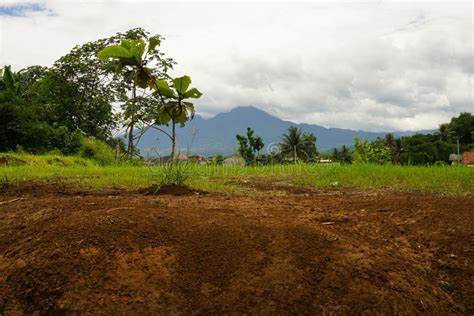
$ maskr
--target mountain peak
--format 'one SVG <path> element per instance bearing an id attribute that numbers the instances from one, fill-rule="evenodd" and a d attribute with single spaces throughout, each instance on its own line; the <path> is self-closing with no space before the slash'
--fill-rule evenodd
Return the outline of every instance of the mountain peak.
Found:
<path id="1" fill-rule="evenodd" d="M 249 111 L 258 111 L 263 112 L 265 111 L 261 110 L 254 106 L 250 105 L 240 105 L 242 106 L 238 106 L 233 108 L 228 112 Z"/>
<path id="2" fill-rule="evenodd" d="M 270 118 L 275 119 L 279 119 L 265 111 L 251 105 L 247 105 L 245 106 L 238 106 L 231 109 L 230 111 L 217 114 L 215 117 L 222 116 L 231 116 L 237 118 L 239 117 L 248 119 L 254 117 L 252 118 L 266 119 Z"/>

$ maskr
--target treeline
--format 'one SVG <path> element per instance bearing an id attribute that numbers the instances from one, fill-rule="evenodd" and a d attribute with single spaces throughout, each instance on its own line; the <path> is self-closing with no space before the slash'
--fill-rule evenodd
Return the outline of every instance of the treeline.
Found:
<path id="1" fill-rule="evenodd" d="M 286 133 L 282 134 L 280 143 L 273 143 L 268 146 L 266 153 L 260 153 L 265 145 L 261 137 L 254 134 L 254 130 L 248 127 L 245 135 L 236 134 L 236 138 L 239 144 L 237 152 L 245 161 L 246 165 L 282 163 L 294 163 L 301 162 L 308 163 L 317 161 L 319 156 L 316 146 L 317 137 L 312 133 L 304 132 L 299 128 L 291 126 L 287 129 Z"/>
<path id="2" fill-rule="evenodd" d="M 452 118 L 449 123 L 441 124 L 438 131 L 432 134 L 416 134 L 412 136 L 396 137 L 392 134 L 386 134 L 384 138 L 378 138 L 372 141 L 355 139 L 354 149 L 350 150 L 345 145 L 341 148 L 333 150 L 331 157 L 333 160 L 343 163 L 372 163 L 383 164 L 387 163 L 407 165 L 415 165 L 442 164 L 449 163 L 449 155 L 457 152 L 457 143 L 459 140 L 460 153 L 474 150 L 474 116 L 469 113 L 462 113 L 457 117 Z"/>
<path id="3" fill-rule="evenodd" d="M 163 38 L 159 35 L 152 35 L 139 27 L 129 31 L 74 47 L 68 54 L 58 59 L 51 67 L 33 66 L 14 72 L 8 65 L 2 69 L 0 75 L 0 151 L 22 150 L 37 154 L 54 151 L 66 154 L 88 153 L 93 156 L 95 147 L 103 151 L 105 143 L 111 150 L 123 153 L 130 159 L 137 156 L 137 145 L 142 135 L 150 128 L 160 129 L 160 125 L 172 125 L 174 133 L 168 133 L 163 130 L 164 136 L 170 139 L 174 147 L 176 141 L 175 124 L 184 125 L 194 114 L 193 103 L 185 102 L 185 98 L 199 98 L 201 94 L 197 89 L 188 88 L 191 81 L 190 77 L 171 78 L 168 73 L 176 63 L 159 50 Z M 127 146 L 118 138 L 118 134 L 125 134 Z"/>
<path id="4" fill-rule="evenodd" d="M 412 136 L 396 137 L 390 133 L 386 134 L 384 138 L 377 138 L 371 141 L 356 138 L 352 149 L 345 145 L 334 149 L 331 154 L 320 154 L 317 150 L 316 144 L 317 136 L 311 133 L 304 132 L 296 127 L 291 127 L 280 137 L 280 142 L 270 144 L 265 152 L 261 152 L 265 145 L 261 137 L 256 135 L 252 128 L 248 127 L 245 135 L 235 135 L 239 145 L 237 152 L 245 161 L 247 165 L 282 163 L 295 163 L 299 162 L 312 163 L 330 159 L 332 161 L 346 164 L 357 163 L 414 165 L 449 164 L 449 155 L 457 153 L 457 143 L 459 142 L 459 152 L 474 151 L 474 116 L 469 113 L 462 113 L 457 117 L 452 118 L 449 123 L 441 124 L 438 131 L 432 134 L 416 134 Z"/>

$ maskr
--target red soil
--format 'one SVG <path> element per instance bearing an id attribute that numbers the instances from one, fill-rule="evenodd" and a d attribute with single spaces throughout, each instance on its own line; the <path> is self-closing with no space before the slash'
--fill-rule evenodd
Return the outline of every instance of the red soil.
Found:
<path id="1" fill-rule="evenodd" d="M 474 197 L 450 197 L 438 195 L 377 192 L 323 191 L 278 187 L 286 196 L 238 197 L 189 191 L 177 196 L 170 194 L 151 195 L 115 190 L 83 192 L 55 185 L 28 184 L 0 192 L 0 314 L 11 315 L 32 313 L 47 314 L 75 313 L 144 315 L 162 313 L 205 314 L 225 313 L 278 314 L 362 313 L 377 314 L 474 314 Z"/>

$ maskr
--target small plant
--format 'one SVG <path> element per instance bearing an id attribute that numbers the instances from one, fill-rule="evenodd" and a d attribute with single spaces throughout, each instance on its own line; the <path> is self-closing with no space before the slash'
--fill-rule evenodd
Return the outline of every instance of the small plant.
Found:
<path id="1" fill-rule="evenodd" d="M 156 179 L 155 184 L 156 188 L 155 193 L 163 186 L 183 186 L 189 177 L 190 175 L 190 165 L 185 162 L 169 162 L 161 166 L 159 170 L 160 171 L 155 174 L 151 176 Z"/>

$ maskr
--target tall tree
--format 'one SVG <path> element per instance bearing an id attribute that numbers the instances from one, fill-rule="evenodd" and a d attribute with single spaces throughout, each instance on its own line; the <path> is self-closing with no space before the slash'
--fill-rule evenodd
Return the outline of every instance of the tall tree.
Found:
<path id="1" fill-rule="evenodd" d="M 153 75 L 159 77 L 166 77 L 165 73 L 174 65 L 173 60 L 165 57 L 157 48 L 162 38 L 158 35 L 152 36 L 140 27 L 124 32 L 118 33 L 108 38 L 104 38 L 74 47 L 69 53 L 56 61 L 51 69 L 46 72 L 43 79 L 34 85 L 30 91 L 30 97 L 34 98 L 33 103 L 37 104 L 43 114 L 44 119 L 53 125 L 59 122 L 71 131 L 78 130 L 84 135 L 91 136 L 107 141 L 111 139 L 112 133 L 118 125 L 118 119 L 122 121 L 128 138 L 129 151 L 132 156 L 135 151 L 135 145 L 140 135 L 133 134 L 144 118 L 144 109 L 159 101 L 151 93 L 147 93 L 135 85 L 133 69 L 123 69 L 123 75 L 116 72 L 118 64 L 116 60 L 110 60 L 100 61 L 97 57 L 98 52 L 108 46 L 118 44 L 123 40 L 133 40 L 153 38 L 156 48 L 148 52 L 144 63 L 153 64 Z"/>
<path id="2" fill-rule="evenodd" d="M 434 133 L 439 136 L 439 140 L 448 142 L 448 141 L 452 140 L 453 136 L 453 132 L 450 127 L 449 123 L 444 123 L 440 125 L 438 131 Z"/>
<path id="3" fill-rule="evenodd" d="M 148 54 L 156 49 L 160 42 L 160 38 L 152 37 L 147 44 L 143 39 L 133 40 L 122 40 L 120 45 L 114 45 L 108 46 L 101 50 L 97 55 L 100 59 L 105 61 L 111 59 L 117 61 L 117 70 L 122 73 L 124 69 L 133 74 L 133 86 L 145 89 L 149 87 L 155 90 L 154 95 L 158 97 L 161 102 L 153 113 L 156 114 L 154 124 L 150 125 L 168 124 L 170 121 L 172 125 L 172 131 L 171 135 L 165 132 L 170 138 L 172 143 L 171 157 L 174 159 L 176 152 L 176 124 L 183 126 L 186 122 L 194 117 L 194 104 L 186 100 L 189 99 L 197 99 L 203 94 L 195 88 L 190 88 L 191 80 L 190 76 L 184 76 L 172 79 L 170 85 L 167 80 L 169 78 L 161 79 L 156 75 L 156 69 L 148 66 Z M 135 101 L 131 104 L 136 105 Z"/>
<path id="4" fill-rule="evenodd" d="M 315 135 L 311 133 L 302 133 L 301 129 L 294 127 L 289 127 L 286 134 L 282 134 L 282 140 L 280 144 L 281 154 L 285 156 L 289 156 L 292 157 L 293 162 L 296 163 L 298 159 L 305 161 L 308 161 L 315 158 L 318 155 L 315 143 L 317 139 Z"/>
<path id="5" fill-rule="evenodd" d="M 350 164 L 352 161 L 352 157 L 349 149 L 344 145 L 339 150 L 336 148 L 334 148 L 332 155 L 333 160 L 344 164 Z"/>
<path id="6" fill-rule="evenodd" d="M 463 112 L 457 117 L 452 118 L 449 124 L 449 129 L 454 132 L 455 137 L 459 138 L 459 142 L 464 145 L 471 144 L 474 142 L 473 134 L 474 132 L 474 117 L 471 113 Z"/>
<path id="7" fill-rule="evenodd" d="M 59 149 L 65 154 L 70 154 L 75 152 L 78 148 L 80 144 L 80 137 L 79 133 L 69 131 L 63 126 L 58 125 L 53 126 L 44 121 L 36 110 L 34 105 L 26 98 L 28 90 L 27 88 L 33 80 L 28 76 L 24 76 L 23 72 L 13 73 L 9 66 L 3 69 L 0 81 L 0 151 L 15 150 L 19 147 L 31 152 L 40 153 L 53 149 Z"/>
<path id="8" fill-rule="evenodd" d="M 238 151 L 241 157 L 245 160 L 247 164 L 252 164 L 257 162 L 260 150 L 264 147 L 263 139 L 259 136 L 254 136 L 254 131 L 251 127 L 247 127 L 246 135 L 241 135 L 237 134 L 236 137 L 239 143 Z"/>
<path id="9" fill-rule="evenodd" d="M 385 136 L 384 141 L 385 145 L 390 149 L 391 159 L 392 163 L 395 164 L 399 163 L 399 159 L 401 152 L 401 143 L 400 139 L 395 137 L 392 133 L 387 133 Z"/>
<path id="10" fill-rule="evenodd" d="M 163 105 L 158 113 L 157 121 L 161 124 L 166 124 L 171 123 L 172 131 L 171 138 L 172 146 L 171 157 L 175 158 L 176 152 L 176 144 L 177 140 L 176 127 L 178 123 L 182 128 L 188 120 L 193 119 L 195 112 L 194 104 L 186 100 L 191 98 L 195 99 L 200 98 L 202 94 L 198 89 L 189 87 L 191 83 L 191 78 L 187 75 L 172 79 L 172 85 L 170 88 L 165 80 L 155 81 L 155 86 L 156 92 L 160 98 L 163 98 Z M 164 101 L 164 98 L 168 98 L 168 101 Z"/>

